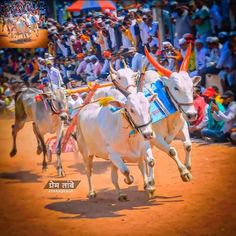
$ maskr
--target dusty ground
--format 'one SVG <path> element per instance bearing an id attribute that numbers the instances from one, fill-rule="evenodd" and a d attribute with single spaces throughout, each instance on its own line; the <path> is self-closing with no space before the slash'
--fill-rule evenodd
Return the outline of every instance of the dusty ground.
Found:
<path id="1" fill-rule="evenodd" d="M 34 32 L 31 37 L 24 40 L 23 39 L 19 37 L 15 38 L 11 38 L 9 37 L 5 27 L 3 32 L 0 32 L 0 47 L 3 48 L 46 48 L 48 45 L 48 34 L 47 30 L 43 29 L 40 29 L 39 31 L 39 35 L 37 38 Z"/>
<path id="2" fill-rule="evenodd" d="M 193 151 L 193 167 L 192 172 L 194 179 L 189 183 L 183 183 L 180 178 L 174 162 L 164 154 L 155 149 L 154 153 L 157 159 L 155 171 L 156 175 L 156 193 L 154 199 L 149 201 L 142 188 L 142 178 L 135 165 L 130 166 L 131 171 L 135 178 L 134 184 L 130 187 L 125 184 L 122 177 L 120 182 L 129 198 L 129 202 L 118 202 L 111 182 L 109 164 L 96 158 L 94 168 L 94 185 L 97 192 L 97 200 L 87 200 L 87 183 L 85 174 L 80 158 L 76 164 L 72 154 L 63 154 L 63 163 L 68 179 L 81 180 L 80 184 L 73 193 L 50 193 L 43 188 L 48 180 L 56 180 L 56 171 L 53 164 L 49 166 L 49 170 L 45 173 L 41 173 L 41 157 L 36 155 L 36 142 L 29 123 L 18 136 L 18 153 L 16 157 L 10 159 L 9 154 L 11 146 L 11 137 L 10 130 L 11 120 L 0 120 L 0 213 L 0 236 L 22 235 L 26 236 L 49 235 L 55 236 L 64 235 L 164 235 L 186 235 L 232 235 L 236 234 L 236 149 L 226 145 L 215 145 L 194 144 Z M 175 145 L 182 155 L 183 153 L 181 144 L 176 141 Z"/>

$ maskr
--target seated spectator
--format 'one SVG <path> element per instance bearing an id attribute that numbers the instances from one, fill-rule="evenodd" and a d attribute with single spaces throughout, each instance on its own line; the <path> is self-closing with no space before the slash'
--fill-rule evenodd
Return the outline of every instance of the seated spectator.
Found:
<path id="1" fill-rule="evenodd" d="M 213 103 L 210 110 L 214 119 L 220 122 L 224 121 L 224 124 L 223 129 L 217 132 L 213 132 L 209 131 L 205 133 L 205 136 L 212 138 L 216 141 L 223 142 L 228 140 L 229 136 L 229 134 L 234 125 L 236 121 L 236 103 L 234 100 L 235 94 L 231 91 L 229 90 L 224 93 L 222 97 L 223 99 L 223 103 L 226 107 L 226 111 L 221 111 L 217 105 Z"/>
<path id="2" fill-rule="evenodd" d="M 207 50 L 204 46 L 204 44 L 202 40 L 198 39 L 195 41 L 195 45 L 196 61 L 196 68 L 197 72 L 201 71 L 202 70 L 206 67 L 206 58 Z"/>
<path id="3" fill-rule="evenodd" d="M 224 123 L 224 121 L 216 121 L 213 117 L 211 111 L 212 104 L 215 103 L 219 109 L 220 110 L 223 112 L 225 111 L 224 106 L 221 104 L 216 102 L 215 100 L 215 96 L 216 94 L 214 89 L 210 87 L 206 89 L 202 95 L 207 105 L 205 106 L 204 117 L 202 121 L 197 125 L 190 126 L 190 132 L 194 132 L 197 131 L 201 132 L 201 136 L 206 136 L 207 132 L 211 132 L 216 133 L 222 130 Z"/>

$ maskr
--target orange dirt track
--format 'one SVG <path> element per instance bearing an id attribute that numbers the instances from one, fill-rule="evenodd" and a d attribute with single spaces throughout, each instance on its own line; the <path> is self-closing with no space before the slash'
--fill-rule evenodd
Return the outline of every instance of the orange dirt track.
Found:
<path id="1" fill-rule="evenodd" d="M 1 32 L 0 33 L 0 48 L 47 48 L 48 46 L 48 34 L 47 30 L 43 29 L 40 29 L 39 31 L 39 35 L 37 38 L 34 32 L 31 37 L 24 40 L 23 39 L 19 37 L 15 38 L 10 38 L 5 27 L 5 31 Z"/>
<path id="2" fill-rule="evenodd" d="M 53 156 L 53 162 L 46 173 L 42 173 L 41 168 L 42 157 L 36 155 L 36 141 L 29 122 L 18 135 L 18 154 L 13 158 L 9 157 L 12 142 L 11 137 L 11 128 L 12 120 L 0 120 L 0 203 L 0 236 L 33 236 L 44 236 L 103 235 L 163 235 L 167 236 L 174 235 L 186 236 L 214 235 L 236 235 L 236 148 L 226 145 L 216 145 L 194 144 L 192 153 L 193 163 L 192 172 L 194 179 L 189 183 L 182 182 L 175 164 L 170 158 L 156 149 L 153 150 L 156 160 L 155 172 L 156 176 L 156 191 L 154 199 L 149 201 L 143 189 L 142 177 L 136 165 L 128 165 L 135 179 L 134 185 L 128 186 L 123 182 L 123 178 L 120 174 L 120 185 L 128 195 L 129 202 L 118 202 L 110 178 L 110 172 L 109 163 L 95 158 L 93 179 L 97 197 L 94 201 L 86 199 L 87 191 L 87 181 L 81 159 L 75 161 L 72 154 L 62 154 L 64 168 L 67 175 L 66 179 L 82 181 L 73 193 L 51 193 L 44 189 L 45 184 L 50 180 L 57 180 L 55 165 L 55 156 Z M 174 142 L 181 156 L 183 155 L 182 145 L 178 142 Z"/>

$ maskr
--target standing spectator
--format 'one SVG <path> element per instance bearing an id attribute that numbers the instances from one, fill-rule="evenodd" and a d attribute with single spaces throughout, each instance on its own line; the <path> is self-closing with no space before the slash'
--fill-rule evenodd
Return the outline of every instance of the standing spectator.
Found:
<path id="1" fill-rule="evenodd" d="M 53 64 L 52 62 L 48 60 L 46 64 L 47 64 L 47 70 L 50 83 L 50 87 L 54 90 L 55 89 L 60 89 L 64 84 L 59 70 L 54 67 L 53 68 Z"/>
<path id="2" fill-rule="evenodd" d="M 191 18 L 189 14 L 189 10 L 187 7 L 183 6 L 178 6 L 175 10 L 173 14 L 174 23 L 175 23 L 174 45 L 179 48 L 179 44 L 178 43 L 180 38 L 182 38 L 184 34 L 193 32 L 192 31 Z"/>
<path id="3" fill-rule="evenodd" d="M 192 21 L 196 28 L 197 34 L 197 38 L 199 38 L 205 41 L 206 37 L 210 36 L 212 32 L 211 31 L 211 27 L 209 15 L 209 10 L 205 4 L 206 3 L 202 0 L 197 0 L 195 1 L 196 7 L 195 12 L 194 12 L 192 17 Z"/>

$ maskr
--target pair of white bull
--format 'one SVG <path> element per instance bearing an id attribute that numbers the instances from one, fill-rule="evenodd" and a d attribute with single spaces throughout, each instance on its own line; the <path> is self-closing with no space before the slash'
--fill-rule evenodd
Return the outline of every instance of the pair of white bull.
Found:
<path id="1" fill-rule="evenodd" d="M 24 14 L 23 16 L 14 18 L 12 17 L 11 17 L 6 20 L 8 32 L 10 36 L 10 37 L 14 38 L 18 36 L 22 37 L 24 39 L 28 37 L 34 32 L 37 37 L 38 37 L 39 33 L 39 26 L 38 28 L 39 17 L 38 15 Z"/>
<path id="2" fill-rule="evenodd" d="M 193 86 L 200 82 L 200 77 L 190 78 L 187 72 L 191 47 L 190 45 L 187 55 L 181 66 L 179 73 L 169 71 L 156 62 L 146 50 L 146 55 L 151 64 L 164 76 L 161 78 L 164 83 L 173 102 L 178 108 L 177 112 L 157 123 L 151 124 L 151 119 L 149 111 L 150 103 L 154 98 L 154 95 L 148 100 L 141 91 L 142 85 L 136 86 L 136 80 L 137 74 L 127 68 L 116 71 L 110 66 L 111 77 L 116 86 L 119 91 L 114 88 L 108 88 L 100 89 L 95 95 L 94 99 L 100 98 L 104 96 L 114 96 L 117 100 L 107 102 L 113 106 L 122 109 L 115 112 L 111 112 L 109 107 L 100 106 L 99 103 L 92 103 L 83 108 L 80 112 L 78 118 L 78 128 L 77 141 L 85 164 L 89 185 L 89 197 L 94 197 L 96 195 L 91 182 L 92 166 L 93 157 L 95 156 L 111 161 L 111 172 L 112 182 L 116 189 L 119 200 L 126 200 L 127 196 L 121 192 L 118 182 L 118 177 L 117 170 L 119 169 L 124 176 L 126 184 L 131 184 L 133 179 L 127 166 L 124 162 L 137 162 L 144 179 L 144 186 L 149 193 L 153 193 L 155 189 L 154 184 L 154 173 L 153 169 L 154 163 L 151 147 L 153 145 L 166 152 L 176 163 L 183 181 L 190 181 L 192 177 L 189 171 L 191 168 L 191 161 L 190 157 L 191 145 L 186 121 L 183 116 L 189 120 L 194 119 L 197 115 L 193 105 Z M 169 144 L 175 139 L 180 139 L 183 143 L 186 154 L 185 165 L 180 161 L 176 149 Z M 147 71 L 144 76 L 145 87 L 148 87 L 160 77 L 155 71 Z M 149 166 L 148 177 L 146 171 L 145 160 Z M 138 132 L 130 137 L 130 133 L 133 129 Z M 121 102 L 122 96 L 126 96 L 126 103 Z"/>

